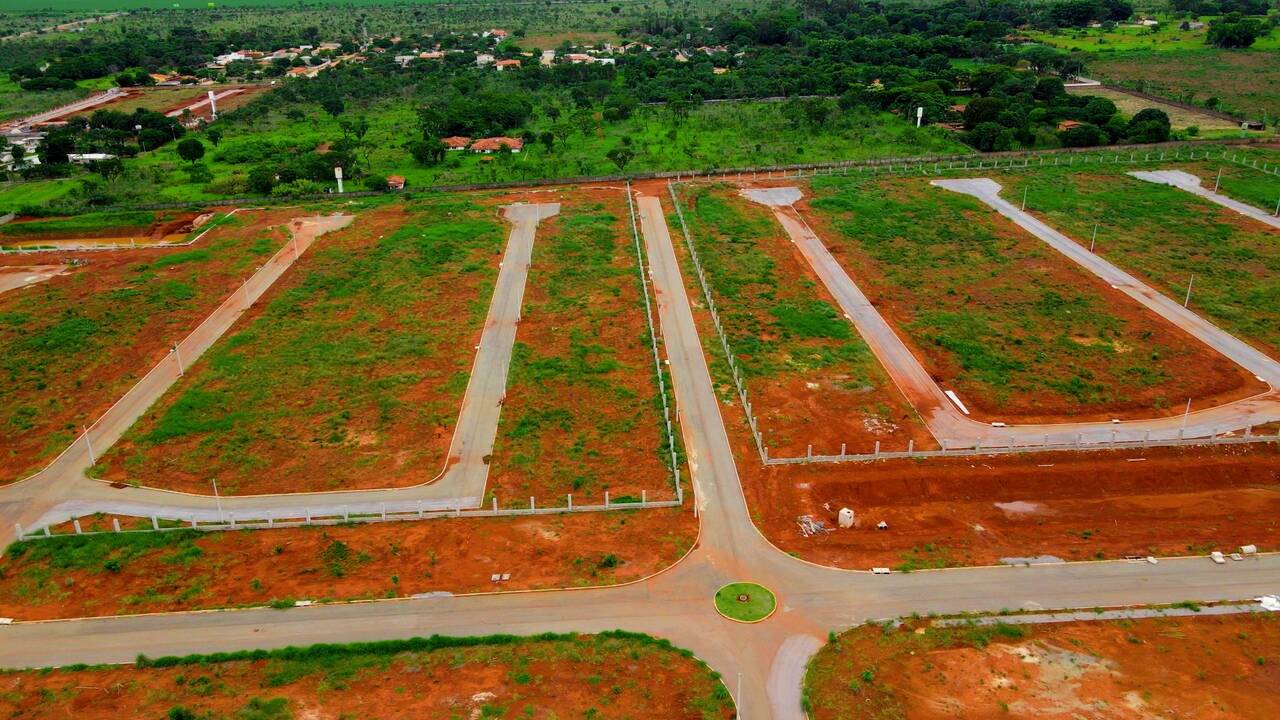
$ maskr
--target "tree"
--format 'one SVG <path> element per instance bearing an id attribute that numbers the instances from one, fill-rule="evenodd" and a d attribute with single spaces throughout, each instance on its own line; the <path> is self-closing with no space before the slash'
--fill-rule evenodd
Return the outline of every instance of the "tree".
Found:
<path id="1" fill-rule="evenodd" d="M 1067 147 L 1090 147 L 1102 145 L 1107 135 L 1095 125 L 1084 123 L 1067 130 L 1060 135 L 1063 145 Z"/>
<path id="2" fill-rule="evenodd" d="M 1163 142 L 1168 140 L 1171 132 L 1171 123 L 1165 111 L 1153 108 L 1146 108 L 1137 113 L 1130 120 L 1126 128 L 1126 136 L 1131 142 L 1146 143 Z"/>
<path id="3" fill-rule="evenodd" d="M 259 195 L 268 195 L 272 190 L 276 183 L 276 173 L 270 169 L 265 167 L 255 167 L 248 173 L 248 186 L 255 193 Z"/>
<path id="4" fill-rule="evenodd" d="M 206 135 L 211 143 L 216 147 L 218 146 L 223 136 L 222 131 L 216 127 L 214 128 L 210 128 L 206 131 Z"/>
<path id="5" fill-rule="evenodd" d="M 336 117 L 344 112 L 345 105 L 341 98 L 334 96 L 330 96 L 320 100 L 320 105 L 322 109 L 333 117 Z"/>
<path id="6" fill-rule="evenodd" d="M 11 156 L 13 166 L 15 169 L 19 169 L 23 168 L 26 149 L 23 145 L 17 144 L 12 144 L 9 149 Z"/>
<path id="7" fill-rule="evenodd" d="M 1001 143 L 1001 136 L 1006 132 L 1005 128 L 998 123 L 989 121 L 978 124 L 964 136 L 965 142 L 978 150 L 986 152 L 1002 149 L 998 147 Z"/>
<path id="8" fill-rule="evenodd" d="M 202 142 L 195 138 L 186 138 L 178 143 L 177 148 L 178 155 L 183 159 L 193 164 L 200 160 L 205 154 L 205 148 Z"/>
<path id="9" fill-rule="evenodd" d="M 624 146 L 619 146 L 613 148 L 606 153 L 606 157 L 618 167 L 619 172 L 623 172 L 626 166 L 634 157 L 635 153 L 631 148 Z"/>
<path id="10" fill-rule="evenodd" d="M 1219 48 L 1232 49 L 1247 48 L 1251 46 L 1263 32 L 1262 25 L 1253 19 L 1245 18 L 1238 13 L 1231 13 L 1220 20 L 1212 23 L 1206 38 L 1207 43 Z"/>
<path id="11" fill-rule="evenodd" d="M 555 142 L 555 134 L 550 131 L 544 131 L 538 135 L 538 139 L 545 148 L 547 152 L 551 152 Z"/>
<path id="12" fill-rule="evenodd" d="M 974 99 L 967 104 L 963 114 L 963 121 L 966 129 L 972 130 L 981 124 L 994 121 L 1005 108 L 1005 102 L 999 98 L 991 97 L 980 97 Z"/>
<path id="13" fill-rule="evenodd" d="M 1082 111 L 1084 120 L 1096 125 L 1103 126 L 1116 114 L 1118 110 L 1115 104 L 1110 99 L 1095 96 L 1090 98 Z"/>
<path id="14" fill-rule="evenodd" d="M 415 161 L 423 165 L 430 166 L 437 164 L 444 158 L 446 150 L 442 142 L 436 138 L 428 140 L 417 140 L 410 143 L 408 149 Z"/>

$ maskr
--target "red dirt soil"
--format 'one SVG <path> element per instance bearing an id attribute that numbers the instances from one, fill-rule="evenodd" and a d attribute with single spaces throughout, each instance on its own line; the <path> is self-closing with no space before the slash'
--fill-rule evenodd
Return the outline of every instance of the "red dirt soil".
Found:
<path id="1" fill-rule="evenodd" d="M 107 226 L 95 229 L 90 237 L 62 232 L 26 234 L 0 241 L 4 245 L 9 247 L 34 245 L 53 240 L 82 240 L 88 243 L 103 239 L 131 239 L 154 242 L 164 239 L 176 240 L 193 230 L 196 222 L 204 213 L 198 212 L 166 213 L 158 215 L 156 221 L 147 227 L 129 226 Z M 24 216 L 7 223 L 7 227 L 14 227 L 29 223 L 56 220 L 60 218 L 45 218 Z M 3 235 L 3 226 L 0 226 L 0 235 Z"/>
<path id="2" fill-rule="evenodd" d="M 544 506 L 566 504 L 565 494 L 572 493 L 575 504 L 602 503 L 607 490 L 613 499 L 625 496 L 662 500 L 674 498 L 670 469 L 660 457 L 662 419 L 648 326 L 626 196 L 622 189 L 591 188 L 503 197 L 503 201 L 561 202 L 561 214 L 540 223 L 530 266 L 516 342 L 531 349 L 531 362 L 574 362 L 574 348 L 599 346 L 604 352 L 591 352 L 585 362 L 595 365 L 608 356 L 618 363 L 617 368 L 585 377 L 550 376 L 540 380 L 522 380 L 514 365 L 503 404 L 487 492 L 506 504 L 525 506 L 532 495 Z M 557 255 L 557 242 L 573 218 L 602 213 L 614 216 L 612 254 L 605 277 L 581 274 Z M 517 436 L 508 436 L 523 418 L 534 426 Z M 590 246 L 596 239 L 579 233 L 572 245 Z M 548 286 L 553 280 L 564 296 L 552 297 Z"/>
<path id="3" fill-rule="evenodd" d="M 751 377 L 746 380 L 748 396 L 772 457 L 802 457 L 810 444 L 815 454 L 838 454 L 843 443 L 850 454 L 873 452 L 877 440 L 884 451 L 905 450 L 912 441 L 916 449 L 936 449 L 938 445 L 918 415 L 873 356 L 867 364 L 874 386 L 847 388 L 849 378 L 824 368 L 802 376 L 781 373 L 771 377 Z M 717 373 L 716 366 L 727 368 L 714 324 L 705 310 L 706 303 L 694 271 L 677 219 L 670 228 L 686 287 L 714 379 L 718 381 L 717 394 L 727 404 L 738 406 L 739 401 L 727 369 Z M 811 295 L 838 310 L 838 305 L 767 210 L 735 197 L 729 200 L 744 214 L 767 213 L 774 228 L 774 242 L 759 245 L 769 256 L 779 278 L 795 283 L 812 282 Z M 670 201 L 665 186 L 646 187 L 646 192 L 658 193 L 667 208 Z M 734 308 L 764 317 L 764 309 Z M 717 306 L 724 307 L 731 301 L 719 300 Z"/>
<path id="4" fill-rule="evenodd" d="M 254 699 L 287 698 L 288 717 L 322 720 L 359 717 L 394 718 L 650 718 L 704 720 L 734 717 L 721 682 L 700 662 L 645 640 L 581 637 L 572 639 L 530 640 L 515 643 L 397 653 L 393 655 L 360 654 L 328 656 L 324 662 L 271 660 L 239 661 L 159 668 L 109 667 L 81 670 L 31 671 L 0 674 L 0 712 L 7 717 L 100 719 L 165 717 L 170 709 L 180 704 L 200 717 L 249 717 L 242 711 Z"/>
<path id="5" fill-rule="evenodd" d="M 435 479 L 444 468 L 453 428 L 431 424 L 418 414 L 394 413 L 391 421 L 381 422 L 377 408 L 362 406 L 353 410 L 351 440 L 340 443 L 317 443 L 312 440 L 322 419 L 314 408 L 338 401 L 338 387 L 326 378 L 290 392 L 286 402 L 299 411 L 280 420 L 239 450 L 260 460 L 252 466 L 229 462 L 210 439 L 226 442 L 226 432 L 194 433 L 153 446 L 138 440 L 165 412 L 184 397 L 179 389 L 200 382 L 209 369 L 208 356 L 193 364 L 184 381 L 170 390 L 105 456 L 103 479 L 207 495 L 211 477 L 217 477 L 222 493 L 245 495 L 412 486 Z M 460 319 L 430 333 L 430 359 L 382 367 L 383 376 L 402 371 L 422 376 L 403 388 L 397 398 L 407 406 L 431 408 L 447 397 L 453 400 L 443 413 L 451 422 L 457 415 L 463 389 L 451 390 L 446 387 L 456 372 L 469 372 L 482 325 L 463 323 L 471 303 L 489 304 L 485 274 L 461 271 L 425 280 L 415 304 L 404 311 L 423 317 Z M 321 237 L 225 334 L 216 347 L 226 347 L 233 337 L 247 336 L 262 353 L 288 353 L 269 335 L 259 335 L 257 323 L 273 302 L 306 285 L 312 272 L 339 272 L 326 248 L 343 248 L 355 256 L 373 256 L 378 239 L 416 220 L 412 207 L 396 204 L 361 212 L 349 227 Z M 385 318 L 382 325 L 356 319 L 374 332 L 407 334 L 394 318 Z M 501 257 L 499 253 L 475 253 L 471 260 L 496 269 Z M 323 313 L 334 310 L 322 292 L 310 296 Z M 339 322 L 359 317 L 359 308 L 342 309 Z M 264 378 L 264 382 L 278 385 L 290 379 Z"/>
<path id="6" fill-rule="evenodd" d="M 171 344 L 188 333 L 227 297 L 253 268 L 244 266 L 253 257 L 229 247 L 203 262 L 195 274 L 187 264 L 156 270 L 157 278 L 180 280 L 194 287 L 195 298 L 177 307 L 136 319 L 142 324 L 122 342 L 90 357 L 74 357 L 75 371 L 50 375 L 42 387 L 18 386 L 4 401 L 13 409 L 24 404 L 39 407 L 38 423 L 28 432 L 4 435 L 0 447 L 0 484 L 16 480 L 40 467 L 75 437 L 67 431 L 94 421 L 116 401 L 132 383 L 167 355 Z M 97 317 L 96 307 L 109 315 L 110 295 L 116 292 L 128 293 L 136 274 L 134 268 L 170 254 L 197 250 L 231 237 L 238 248 L 247 248 L 263 233 L 269 232 L 274 243 L 283 243 L 286 235 L 283 225 L 297 210 L 238 212 L 239 222 L 215 229 L 191 247 L 87 252 L 60 251 L 0 255 L 0 268 L 37 264 L 65 264 L 76 258 L 86 263 L 23 291 L 0 294 L 0 313 L 21 311 L 31 299 L 31 293 L 44 293 L 48 301 L 40 303 L 52 314 L 76 310 L 89 317 Z"/>
<path id="7" fill-rule="evenodd" d="M 1018 625 L 1007 633 L 988 633 L 984 642 L 971 630 L 934 628 L 921 621 L 909 622 L 896 632 L 872 625 L 853 629 L 819 652 L 810 668 L 807 684 L 814 720 L 900 718 L 914 719 L 1032 717 L 1046 720 L 1179 718 L 1186 719 L 1232 718 L 1266 720 L 1280 716 L 1280 616 L 1263 613 L 1222 616 L 1161 617 L 1137 620 Z"/>
<path id="8" fill-rule="evenodd" d="M 1213 549 L 1231 551 L 1244 544 L 1280 550 L 1280 456 L 1275 445 L 1037 454 L 765 468 L 739 461 L 751 510 L 768 538 L 781 549 L 815 562 L 854 569 L 882 566 L 912 568 L 997 564 L 1002 558 L 1052 555 L 1065 560 L 1115 559 L 1127 556 L 1204 554 Z M 836 515 L 843 506 L 855 510 L 859 525 L 805 539 L 796 524 L 797 515 L 812 515 L 837 529 Z M 881 520 L 889 524 L 888 531 L 874 529 Z"/>
<path id="9" fill-rule="evenodd" d="M 1011 301 L 999 284 L 1011 276 L 1024 277 L 1036 288 L 1081 288 L 1102 297 L 1107 314 L 1118 322 L 1126 339 L 1141 339 L 1144 348 L 1160 348 L 1161 361 L 1154 363 L 1168 378 L 1148 388 L 1117 375 L 1108 362 L 1095 359 L 1089 367 L 1093 375 L 1123 387 L 1124 401 L 1077 404 L 1066 396 L 1052 397 L 1016 392 L 999 402 L 982 383 L 967 381 L 956 356 L 944 350 L 918 344 L 909 328 L 919 310 L 962 310 L 964 306 L 919 308 L 917 293 L 892 282 L 879 269 L 879 262 L 859 248 L 858 242 L 846 239 L 826 216 L 810 207 L 811 191 L 795 206 L 805 221 L 829 244 L 828 248 L 934 379 L 942 386 L 956 388 L 975 420 L 1013 422 L 1022 424 L 1150 418 L 1180 414 L 1182 405 L 1176 402 L 1157 403 L 1162 400 L 1192 398 L 1197 407 L 1217 406 L 1266 392 L 1269 388 L 1250 373 L 1058 253 L 1004 217 L 993 212 L 971 217 L 990 224 L 993 233 L 1013 249 L 1013 265 L 991 279 L 994 287 L 973 286 L 966 289 L 966 303 L 998 309 Z M 915 179 L 886 179 L 890 193 L 901 199 L 925 180 Z M 1052 341 L 1051 336 L 1025 338 L 1030 349 Z M 1087 365 L 1093 356 L 1077 354 L 1074 363 Z M 925 409 L 935 403 L 930 397 L 917 406 Z"/>
<path id="10" fill-rule="evenodd" d="M 85 568 L 53 569 L 26 556 L 0 558 L 0 616 L 27 620 L 185 610 L 266 604 L 273 599 L 345 600 L 404 596 L 435 591 L 466 593 L 611 585 L 637 580 L 669 567 L 694 545 L 698 526 L 689 509 L 659 509 L 627 512 L 550 515 L 515 518 L 469 518 L 201 534 L 192 541 L 200 552 L 185 550 L 175 559 L 182 543 L 149 550 L 131 559 L 116 552 L 107 557 L 123 558 L 118 572 L 107 571 L 97 563 Z M 84 529 L 111 527 L 110 518 L 82 522 Z M 492 583 L 491 575 L 508 573 L 509 581 Z M 136 518 L 122 518 L 123 528 L 139 525 Z M 59 533 L 73 532 L 69 524 L 55 529 Z M 347 551 L 334 549 L 341 542 Z"/>

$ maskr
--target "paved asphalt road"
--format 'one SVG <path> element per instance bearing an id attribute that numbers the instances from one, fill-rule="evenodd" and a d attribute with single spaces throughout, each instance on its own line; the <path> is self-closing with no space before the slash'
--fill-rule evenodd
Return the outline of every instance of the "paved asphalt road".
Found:
<path id="1" fill-rule="evenodd" d="M 504 215 L 513 225 L 450 448 L 447 468 L 435 480 L 421 485 L 396 489 L 253 496 L 221 497 L 221 509 L 241 521 L 292 518 L 310 514 L 370 513 L 478 507 L 482 499 L 489 469 L 484 457 L 491 455 L 538 221 L 558 214 L 559 204 L 508 205 Z M 80 439 L 42 471 L 24 481 L 0 489 L 0 544 L 12 541 L 18 521 L 28 530 L 99 512 L 188 520 L 216 521 L 219 517 L 219 504 L 215 497 L 144 488 L 120 488 L 85 478 L 84 473 L 90 465 L 88 446 Z M 178 346 L 184 363 L 189 365 L 231 327 L 247 307 L 257 300 L 296 259 L 291 242 Z M 94 452 L 101 454 L 179 378 L 174 356 L 157 365 L 88 431 Z M 299 252 L 304 252 L 318 235 L 349 225 L 352 216 L 327 216 L 294 221 L 292 228 Z"/>
<path id="2" fill-rule="evenodd" d="M 105 91 L 51 110 L 17 120 L 10 121 L 0 125 L 0 129 L 7 130 L 22 130 L 36 124 L 49 121 L 72 113 L 79 112 L 113 101 L 124 92 L 122 88 L 113 87 Z"/>
<path id="3" fill-rule="evenodd" d="M 909 401 L 917 408 L 932 434 L 949 448 L 981 446 L 1102 445 L 1118 441 L 1164 440 L 1204 437 L 1280 420 L 1280 364 L 1155 291 L 999 197 L 999 184 L 985 180 L 937 180 L 933 184 L 958 192 L 974 195 L 1089 271 L 1214 348 L 1271 385 L 1270 392 L 1192 413 L 1185 419 L 1181 416 L 1119 422 L 1094 422 L 1012 425 L 999 428 L 968 418 L 949 401 L 939 386 L 793 206 L 801 197 L 801 190 L 791 187 L 745 189 L 742 194 L 752 200 L 770 206 L 794 243 Z"/>
<path id="4" fill-rule="evenodd" d="M 1166 560 L 1158 564 L 1114 562 L 972 569 L 881 575 L 828 569 L 796 560 L 770 547 L 751 522 L 659 197 L 641 195 L 637 202 L 670 367 L 701 520 L 700 542 L 685 560 L 655 578 L 616 588 L 515 593 L 327 605 L 282 611 L 262 609 L 0 625 L 0 666 L 35 666 L 81 662 L 125 662 L 141 652 L 152 656 L 328 642 L 387 639 L 436 633 L 455 635 L 625 629 L 655 634 L 690 649 L 723 674 L 731 690 L 742 674 L 741 716 L 753 720 L 801 720 L 800 685 L 805 664 L 828 634 L 870 619 L 893 617 L 910 613 L 1056 608 L 1248 598 L 1280 589 L 1280 557 L 1267 556 L 1217 567 L 1207 559 Z M 758 581 L 778 593 L 779 612 L 756 626 L 736 623 L 717 616 L 711 599 L 718 586 L 736 580 Z"/>

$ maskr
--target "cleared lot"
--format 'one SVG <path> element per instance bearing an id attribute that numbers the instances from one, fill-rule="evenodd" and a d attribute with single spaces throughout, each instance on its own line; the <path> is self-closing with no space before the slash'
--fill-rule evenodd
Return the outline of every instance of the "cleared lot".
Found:
<path id="1" fill-rule="evenodd" d="M 5 379 L 0 391 L 0 482 L 16 480 L 42 466 L 76 437 L 82 426 L 95 420 L 139 377 L 168 354 L 170 346 L 187 334 L 285 241 L 288 211 L 237 212 L 190 247 L 125 251 L 23 253 L 0 255 L 0 268 L 17 268 L 32 265 L 62 265 L 67 271 L 30 286 L 0 294 L 0 369 Z"/>
<path id="2" fill-rule="evenodd" d="M 496 209 L 469 198 L 454 197 L 442 200 L 373 209 L 360 215 L 352 226 L 313 247 L 228 334 L 203 357 L 102 459 L 98 474 L 106 479 L 208 494 L 215 477 L 223 494 L 247 494 L 384 487 L 422 483 L 442 470 L 496 272 L 505 229 Z"/>
<path id="3" fill-rule="evenodd" d="M 601 503 L 607 490 L 612 500 L 627 499 L 665 499 L 675 496 L 665 450 L 660 400 L 626 196 L 619 188 L 560 193 L 561 213 L 545 223 L 535 244 L 491 468 L 488 492 L 502 503 L 527 506 L 532 495 L 539 505 L 563 505 L 571 492 L 576 504 Z"/>
<path id="4" fill-rule="evenodd" d="M 281 719 L 298 717 L 463 718 L 544 717 L 539 711 L 554 708 L 558 717 L 655 717 L 700 720 L 733 718 L 733 703 L 721 681 L 704 663 L 664 641 L 626 632 L 595 635 L 549 635 L 526 639 L 508 636 L 425 639 L 292 649 L 253 657 L 161 659 L 153 665 L 17 672 L 0 676 L 7 688 L 0 700 L 0 711 L 14 717 L 59 717 L 68 714 L 89 719 L 131 717 Z"/>
<path id="5" fill-rule="evenodd" d="M 973 627 L 935 628 L 926 620 L 908 620 L 901 628 L 860 627 L 839 636 L 816 655 L 805 681 L 807 702 L 815 720 L 850 718 L 1034 717 L 1061 720 L 1082 717 L 1128 718 L 1177 717 L 1273 718 L 1280 712 L 1280 679 L 1272 667 L 1280 650 L 1280 620 L 1272 613 Z"/>
<path id="6" fill-rule="evenodd" d="M 1031 176 L 1010 175 L 995 178 L 1005 185 L 1006 198 L 1028 193 L 1027 209 L 1078 241 L 1088 243 L 1095 223 L 1100 224 L 1096 252 L 1174 299 L 1184 299 L 1190 282 L 1192 291 L 1189 307 L 1233 334 L 1276 357 L 1280 357 L 1280 232 L 1178 189 L 1146 182 L 1117 173 L 1070 173 L 1049 171 Z M 1216 170 L 1204 166 L 1192 170 L 1211 182 Z M 1280 195 L 1280 181 L 1270 183 Z"/>
<path id="7" fill-rule="evenodd" d="M 919 448 L 928 447 L 933 440 L 849 322 L 841 314 L 768 210 L 740 197 L 735 187 L 692 185 L 678 189 L 684 214 L 731 348 L 745 372 L 747 389 L 771 456 L 802 456 L 810 443 L 819 452 L 835 452 L 845 442 L 849 452 L 871 452 L 877 440 L 886 449 L 904 449 L 912 439 Z M 737 400 L 714 325 L 705 324 L 701 336 L 722 397 L 729 403 Z M 690 262 L 686 264 L 691 297 L 705 305 Z M 682 242 L 676 245 L 688 260 Z"/>

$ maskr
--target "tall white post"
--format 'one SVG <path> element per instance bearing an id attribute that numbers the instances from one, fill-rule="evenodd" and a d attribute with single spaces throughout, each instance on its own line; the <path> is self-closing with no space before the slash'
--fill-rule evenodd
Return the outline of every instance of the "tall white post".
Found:
<path id="1" fill-rule="evenodd" d="M 171 351 L 174 353 L 178 368 L 180 377 L 184 376 L 184 369 L 180 353 L 179 345 L 178 343 L 174 343 Z"/>
<path id="2" fill-rule="evenodd" d="M 219 522 L 222 522 L 224 517 L 223 510 L 218 489 L 216 478 L 212 478 L 212 483 L 219 516 Z"/>
<path id="3" fill-rule="evenodd" d="M 1190 277 L 1189 281 L 1185 299 L 1184 300 L 1184 308 L 1188 306 L 1189 300 L 1191 294 L 1192 288 L 1194 281 L 1194 274 Z"/>
<path id="4" fill-rule="evenodd" d="M 1222 169 L 1220 168 L 1217 174 L 1215 181 L 1214 192 L 1218 192 L 1222 173 Z"/>
<path id="5" fill-rule="evenodd" d="M 96 461 L 87 427 L 82 426 L 83 434 L 88 452 L 91 466 L 96 466 Z"/>
<path id="6" fill-rule="evenodd" d="M 916 122 L 916 126 L 917 128 L 921 127 L 922 123 L 922 119 L 924 110 L 923 106 L 918 106 L 916 113 L 917 117 Z"/>
<path id="7" fill-rule="evenodd" d="M 334 172 L 338 187 L 338 193 L 341 194 L 344 192 L 343 181 L 343 172 L 341 167 L 335 167 Z"/>
<path id="8" fill-rule="evenodd" d="M 1095 223 L 1092 236 L 1091 243 L 1089 248 L 1091 253 L 1093 252 L 1095 247 L 1098 229 L 1098 223 Z"/>

